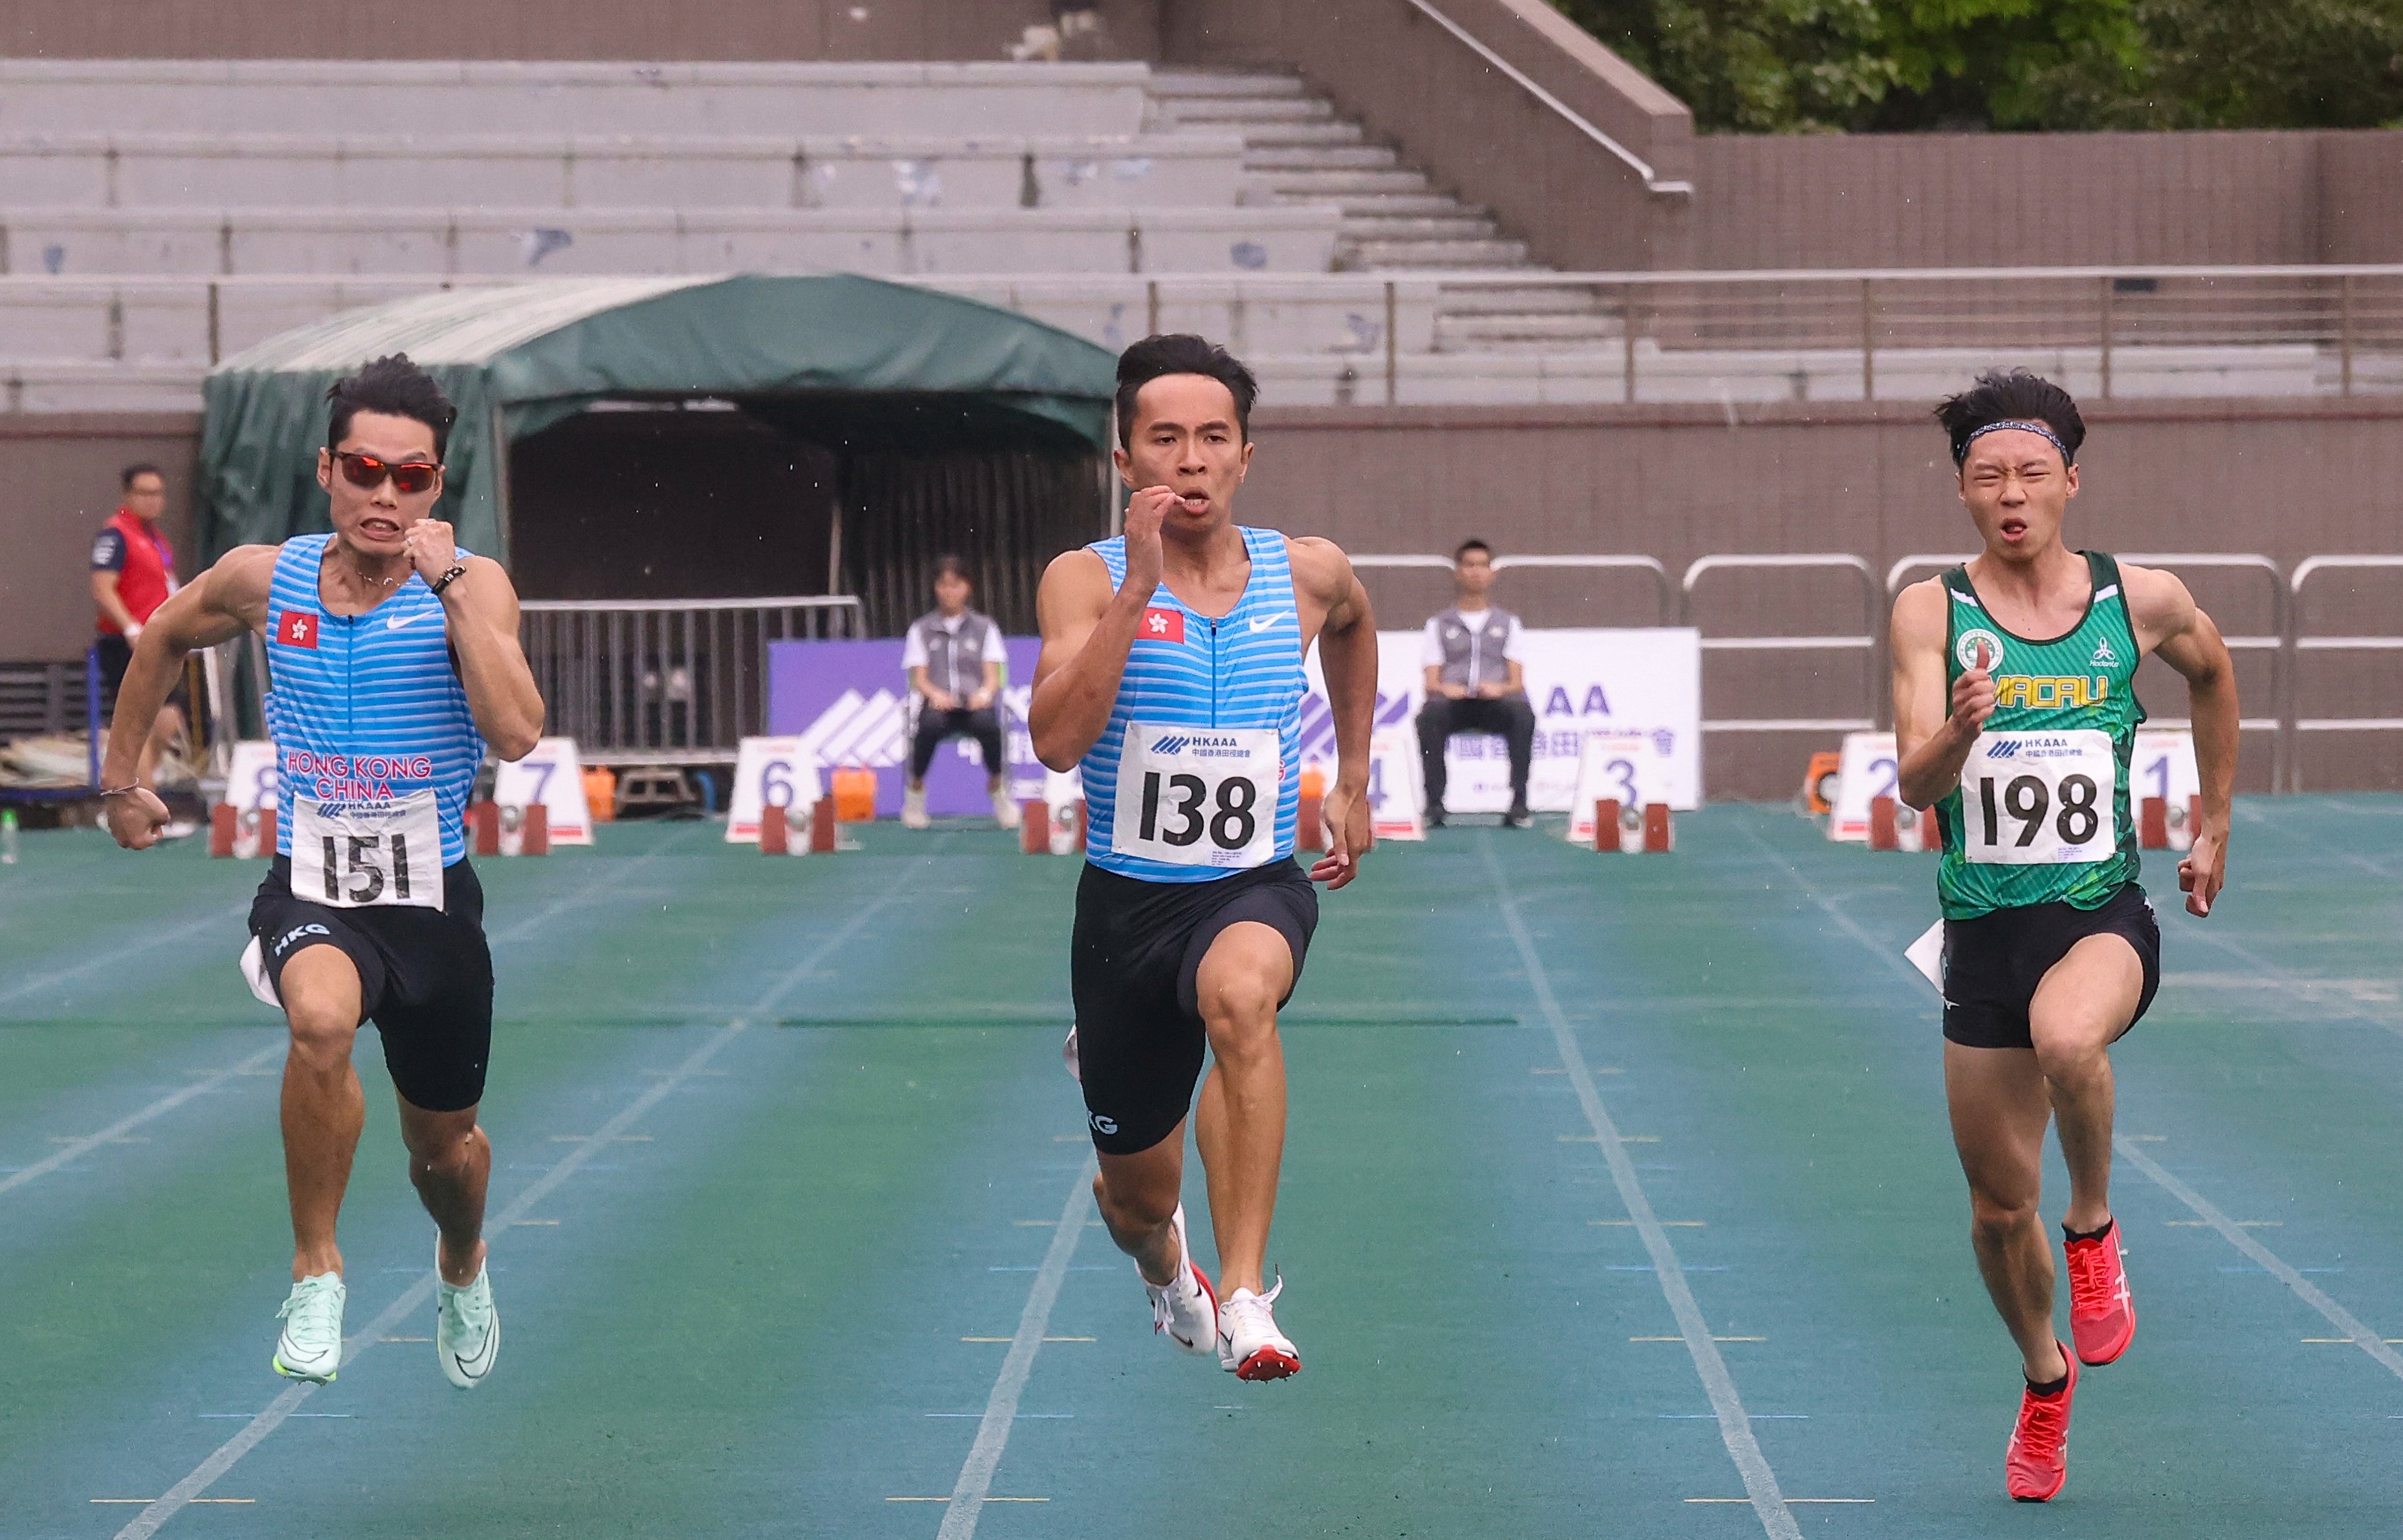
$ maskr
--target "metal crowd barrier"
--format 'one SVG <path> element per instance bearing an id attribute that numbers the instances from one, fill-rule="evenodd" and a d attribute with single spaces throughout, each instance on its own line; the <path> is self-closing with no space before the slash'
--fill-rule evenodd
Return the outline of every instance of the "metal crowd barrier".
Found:
<path id="1" fill-rule="evenodd" d="M 866 634 L 860 602 L 851 595 L 678 601 L 531 601 L 521 604 L 521 634 L 527 657 L 549 709 L 547 733 L 575 738 L 585 762 L 605 764 L 733 762 L 741 738 L 765 733 L 767 719 L 767 645 L 774 641 L 854 638 Z"/>
<path id="2" fill-rule="evenodd" d="M 1688 624 L 1692 623 L 1693 597 L 1698 583 L 1711 572 L 1729 570 L 1814 569 L 1849 571 L 1859 579 L 1865 606 L 1863 631 L 1857 634 L 1702 637 L 1700 645 L 1704 652 L 1842 650 L 1864 655 L 1864 715 L 1854 718 L 1705 718 L 1701 725 L 1703 732 L 1866 731 L 1877 728 L 1882 691 L 1876 665 L 1882 617 L 1876 575 L 1864 559 L 1845 553 L 1713 554 L 1698 559 L 1685 570 L 1682 585 Z"/>
<path id="3" fill-rule="evenodd" d="M 2301 718 L 2299 714 L 2300 658 L 2304 652 L 2347 652 L 2403 650 L 2403 634 L 2306 636 L 2301 633 L 2305 585 L 2313 575 L 2328 571 L 2403 569 L 2403 554 L 2314 555 L 2298 564 L 2291 577 L 2291 604 L 2287 613 L 2288 671 L 2289 684 L 2283 737 L 2289 744 L 2286 783 L 2279 789 L 2302 791 L 2299 734 L 2305 732 L 2360 731 L 2403 731 L 2403 716 Z"/>

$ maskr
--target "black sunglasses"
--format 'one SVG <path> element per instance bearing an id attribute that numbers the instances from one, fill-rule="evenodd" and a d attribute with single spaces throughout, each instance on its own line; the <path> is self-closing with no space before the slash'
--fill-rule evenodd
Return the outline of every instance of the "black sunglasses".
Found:
<path id="1" fill-rule="evenodd" d="M 365 489 L 377 488 L 389 476 L 397 493 L 410 495 L 422 493 L 435 486 L 442 468 L 438 464 L 418 461 L 391 463 L 368 454 L 353 451 L 337 451 L 333 456 L 340 464 L 345 478 L 351 484 Z"/>

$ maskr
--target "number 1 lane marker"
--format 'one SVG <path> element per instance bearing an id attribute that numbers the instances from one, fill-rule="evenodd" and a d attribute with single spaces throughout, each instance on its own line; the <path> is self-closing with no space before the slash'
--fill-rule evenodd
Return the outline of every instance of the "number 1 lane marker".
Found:
<path id="1" fill-rule="evenodd" d="M 1479 851 L 1499 900 L 1500 910 L 1542 1012 L 1552 1031 L 1556 1047 L 1629 1216 L 1644 1241 L 1657 1278 L 1719 1422 L 1722 1439 L 1744 1484 L 1747 1497 L 1770 1540 L 1800 1540 L 1800 1532 L 1753 1432 L 1731 1377 L 1693 1296 L 1674 1246 L 1653 1211 L 1618 1131 L 1604 1105 L 1578 1043 L 1555 993 L 1490 836 L 1480 834 Z"/>

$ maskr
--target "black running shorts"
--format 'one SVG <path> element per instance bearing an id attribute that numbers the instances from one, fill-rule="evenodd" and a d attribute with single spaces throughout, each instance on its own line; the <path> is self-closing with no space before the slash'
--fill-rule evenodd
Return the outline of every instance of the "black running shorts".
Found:
<path id="1" fill-rule="evenodd" d="M 1086 865 L 1077 890 L 1071 963 L 1079 1074 L 1094 1145 L 1105 1154 L 1133 1154 L 1148 1149 L 1174 1131 L 1188 1114 L 1204 1060 L 1206 1034 L 1198 1005 L 1197 977 L 1202 962 L 1220 932 L 1246 920 L 1270 925 L 1285 937 L 1298 983 L 1318 917 L 1317 895 L 1301 868 L 1289 858 L 1219 880 L 1189 883 L 1151 883 Z"/>
<path id="2" fill-rule="evenodd" d="M 492 1034 L 494 973 L 482 924 L 483 895 L 472 867 L 465 858 L 444 869 L 445 909 L 399 906 L 334 908 L 300 899 L 291 892 L 289 857 L 277 856 L 255 898 L 248 925 L 260 943 L 266 971 L 278 987 L 284 964 L 310 945 L 334 945 L 352 960 L 361 981 L 363 1019 L 374 1020 L 382 1035 L 388 1070 L 398 1093 L 414 1107 L 450 1113 L 477 1105 L 483 1093 Z"/>
<path id="3" fill-rule="evenodd" d="M 1946 920 L 1943 957 L 1944 1036 L 1950 1041 L 1975 1047 L 2033 1047 L 2028 1008 L 2043 978 L 2081 938 L 2095 935 L 2120 935 L 2134 950 L 2142 966 L 2143 987 L 2130 1028 L 2146 1014 L 2160 984 L 2160 935 L 2155 916 L 2143 889 L 2133 882 L 2122 886 L 2098 908 L 2089 910 L 2061 901 L 2002 909 L 1970 920 Z"/>

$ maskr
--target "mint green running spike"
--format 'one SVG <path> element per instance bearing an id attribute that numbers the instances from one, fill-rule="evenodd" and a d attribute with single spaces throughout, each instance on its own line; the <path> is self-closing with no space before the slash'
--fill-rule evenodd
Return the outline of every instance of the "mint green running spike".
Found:
<path id="1" fill-rule="evenodd" d="M 285 1322 L 271 1365 L 280 1375 L 322 1383 L 333 1381 L 342 1353 L 342 1321 L 347 1291 L 339 1273 L 329 1272 L 298 1280 L 277 1315 Z"/>

